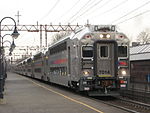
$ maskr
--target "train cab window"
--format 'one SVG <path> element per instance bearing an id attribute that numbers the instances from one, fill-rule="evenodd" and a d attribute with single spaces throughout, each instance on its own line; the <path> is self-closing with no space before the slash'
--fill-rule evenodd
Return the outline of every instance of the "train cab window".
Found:
<path id="1" fill-rule="evenodd" d="M 127 46 L 118 46 L 118 57 L 127 57 Z"/>
<path id="2" fill-rule="evenodd" d="M 108 46 L 100 46 L 100 50 L 99 54 L 100 52 L 100 57 L 103 58 L 108 58 L 108 54 L 109 56 L 108 51 Z"/>
<path id="3" fill-rule="evenodd" d="M 93 57 L 93 47 L 91 46 L 83 46 L 82 49 L 82 57 L 85 57 L 83 58 L 88 57 Z"/>

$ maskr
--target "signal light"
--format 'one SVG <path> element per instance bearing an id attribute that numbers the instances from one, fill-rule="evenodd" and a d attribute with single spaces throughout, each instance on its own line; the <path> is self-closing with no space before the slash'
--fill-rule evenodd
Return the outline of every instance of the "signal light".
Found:
<path id="1" fill-rule="evenodd" d="M 122 66 L 127 66 L 127 62 L 125 61 L 119 61 L 119 65 Z"/>
<path id="2" fill-rule="evenodd" d="M 124 84 L 126 82 L 124 80 L 120 80 L 120 84 Z"/>
<path id="3" fill-rule="evenodd" d="M 90 35 L 85 35 L 84 38 L 92 38 L 92 36 Z"/>
<path id="4" fill-rule="evenodd" d="M 127 81 L 123 80 L 120 80 L 120 84 L 127 84 Z"/>
<path id="5" fill-rule="evenodd" d="M 121 36 L 120 34 L 120 38 L 123 38 L 122 34 Z"/>

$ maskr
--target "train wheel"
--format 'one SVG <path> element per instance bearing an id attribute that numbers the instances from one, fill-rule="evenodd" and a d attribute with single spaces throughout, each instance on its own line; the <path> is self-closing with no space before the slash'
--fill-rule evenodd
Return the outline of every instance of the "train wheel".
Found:
<path id="1" fill-rule="evenodd" d="M 41 75 L 41 80 L 44 81 L 44 77 L 42 76 Z"/>
<path id="2" fill-rule="evenodd" d="M 49 77 L 47 77 L 47 82 L 50 86 L 52 84 Z"/>
<path id="3" fill-rule="evenodd" d="M 50 78 L 48 77 L 47 76 L 47 81 L 50 82 Z"/>

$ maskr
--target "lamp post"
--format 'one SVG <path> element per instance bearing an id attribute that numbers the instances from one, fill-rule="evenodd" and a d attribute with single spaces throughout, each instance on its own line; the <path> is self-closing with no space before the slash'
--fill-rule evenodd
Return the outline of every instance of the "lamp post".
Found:
<path id="1" fill-rule="evenodd" d="M 12 43 L 8 40 L 3 41 L 2 45 L 6 42 L 8 42 L 10 45 L 10 47 L 9 52 L 10 50 L 9 56 L 13 55 L 12 54 L 13 49 L 14 50 L 16 46 L 14 42 L 14 38 L 12 42 Z M 4 46 L 3 45 L 3 47 L 4 47 Z"/>
<path id="2" fill-rule="evenodd" d="M 9 52 L 10 50 L 9 56 L 13 55 L 12 54 L 12 52 L 16 46 L 15 47 L 14 41 L 13 39 L 12 43 L 8 40 L 4 40 L 6 41 L 2 41 L 2 45 L 4 45 L 4 43 L 8 42 L 10 45 L 10 47 Z M 4 81 L 3 85 L 4 84 L 5 86 L 5 80 L 7 77 L 7 72 L 6 74 L 7 70 L 7 66 L 6 59 L 4 59 L 3 62 L 3 69 L 4 75 L 3 73 L 4 77 L 3 75 Z M 5 34 L 2 38 L 5 36 L 6 36 Z M 10 35 L 9 33 L 8 35 Z M 4 47 L 5 46 L 3 46 L 3 47 Z M 3 56 L 3 58 L 4 58 L 4 57 Z"/>
<path id="3" fill-rule="evenodd" d="M 6 40 L 5 41 L 3 40 L 5 36 L 10 35 L 11 36 L 13 35 L 11 34 L 6 34 L 2 37 L 2 47 L 5 47 L 3 45 L 5 42 L 9 42 L 11 46 L 10 47 L 9 51 L 12 52 L 16 46 L 14 42 L 14 38 L 12 37 L 12 44 L 10 41 Z"/>
<path id="4" fill-rule="evenodd" d="M 3 99 L 4 83 L 5 79 L 5 75 L 3 74 L 7 74 L 3 71 L 5 71 L 4 66 L 4 58 L 3 54 L 4 56 L 3 52 L 4 54 L 3 40 L 4 36 L 8 35 L 7 34 L 2 37 L 1 32 L 1 25 L 2 21 L 6 19 L 10 19 L 13 20 L 13 21 L 15 25 L 14 26 L 14 30 L 12 34 L 10 35 L 14 38 L 13 39 L 18 37 L 19 36 L 19 32 L 18 34 L 16 23 L 15 20 L 11 17 L 5 17 L 1 19 L 0 24 L 0 99 Z"/>

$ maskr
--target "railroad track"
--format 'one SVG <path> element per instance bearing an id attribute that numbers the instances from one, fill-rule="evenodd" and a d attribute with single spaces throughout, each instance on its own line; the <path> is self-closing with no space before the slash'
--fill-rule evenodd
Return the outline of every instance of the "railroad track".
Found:
<path id="1" fill-rule="evenodd" d="M 127 107 L 132 108 L 137 111 L 145 113 L 150 113 L 150 104 L 143 103 L 136 101 L 125 98 L 120 97 L 119 99 L 118 97 L 119 102 L 120 100 L 122 104 L 123 103 L 127 105 Z"/>
<path id="2" fill-rule="evenodd" d="M 97 97 L 92 99 L 95 99 L 103 103 L 117 108 L 122 109 L 129 112 L 134 113 L 150 113 L 150 104 L 147 104 L 136 101 L 131 100 L 126 98 L 118 97 L 104 97 L 106 98 L 99 97 Z"/>

